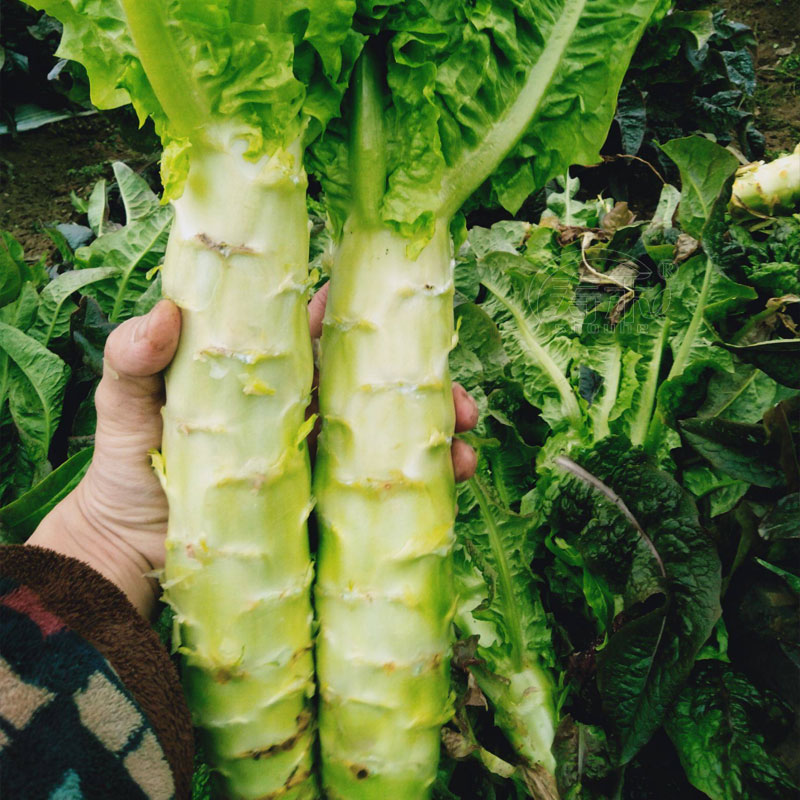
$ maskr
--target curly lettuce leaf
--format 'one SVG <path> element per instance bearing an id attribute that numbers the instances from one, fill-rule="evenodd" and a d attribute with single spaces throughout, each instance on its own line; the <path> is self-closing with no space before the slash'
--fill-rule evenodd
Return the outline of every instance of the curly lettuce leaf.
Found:
<path id="1" fill-rule="evenodd" d="M 663 14 L 670 5 L 663 0 L 530 0 L 466 3 L 455 0 L 416 0 L 390 4 L 360 3 L 357 24 L 368 33 L 379 32 L 384 48 L 380 55 L 386 149 L 386 171 L 379 211 L 382 220 L 410 238 L 429 238 L 437 217 L 450 218 L 487 179 L 492 197 L 514 213 L 529 194 L 574 163 L 594 164 L 613 118 L 618 90 L 634 48 L 650 19 Z M 365 170 L 342 170 L 338 168 L 351 145 L 350 134 L 355 124 L 353 120 L 331 132 L 325 145 L 314 154 L 314 166 L 330 198 L 332 216 L 338 226 L 350 214 Z"/>
<path id="2" fill-rule="evenodd" d="M 583 314 L 574 301 L 578 280 L 576 266 L 568 261 L 562 264 L 562 255 L 551 246 L 552 232 L 548 229 L 538 228 L 533 231 L 524 255 L 495 250 L 478 261 L 478 268 L 482 283 L 489 293 L 481 307 L 493 318 L 501 333 L 506 351 L 510 359 L 511 376 L 520 383 L 529 402 L 540 410 L 545 421 L 554 429 L 569 425 L 577 430 L 582 427 L 583 412 L 579 395 L 569 380 L 570 371 L 580 353 L 580 330 Z"/>
<path id="3" fill-rule="evenodd" d="M 164 182 L 170 197 L 178 196 L 187 172 L 191 147 L 230 146 L 233 138 L 246 141 L 246 155 L 254 159 L 286 146 L 303 135 L 311 122 L 312 133 L 320 131 L 337 112 L 362 38 L 351 29 L 356 0 L 271 0 L 261 3 L 239 0 L 210 4 L 194 0 L 163 2 L 155 0 L 30 0 L 31 5 L 59 19 L 65 28 L 58 55 L 81 62 L 88 72 L 93 103 L 100 108 L 113 108 L 131 101 L 141 120 L 152 117 L 165 148 Z"/>
<path id="4" fill-rule="evenodd" d="M 458 547 L 455 560 L 457 585 L 461 601 L 456 623 L 463 634 L 478 637 L 479 663 L 470 667 L 478 685 L 493 705 L 496 722 L 507 735 L 521 757 L 532 765 L 541 765 L 547 774 L 552 774 L 555 764 L 551 751 L 555 730 L 554 682 L 547 669 L 555 663 L 551 636 L 531 567 L 533 518 L 511 512 L 492 491 L 485 473 L 471 479 L 460 495 L 464 510 L 457 523 Z"/>

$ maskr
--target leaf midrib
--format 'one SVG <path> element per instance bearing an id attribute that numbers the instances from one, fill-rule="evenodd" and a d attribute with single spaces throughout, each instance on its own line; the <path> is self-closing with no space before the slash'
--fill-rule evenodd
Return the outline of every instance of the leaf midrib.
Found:
<path id="1" fill-rule="evenodd" d="M 131 276 L 138 265 L 141 261 L 151 250 L 160 236 L 171 226 L 173 219 L 171 215 L 166 215 L 165 224 L 159 227 L 155 234 L 141 251 L 136 259 L 130 263 L 128 267 L 124 270 L 121 278 L 119 287 L 109 319 L 110 322 L 117 322 L 126 289 Z"/>
<path id="2" fill-rule="evenodd" d="M 491 513 L 486 493 L 478 478 L 474 477 L 468 481 L 475 496 L 486 525 L 487 533 L 497 569 L 502 591 L 504 610 L 501 615 L 510 633 L 513 666 L 517 670 L 521 670 L 523 662 L 522 626 L 516 603 L 514 602 L 513 581 L 509 564 L 502 543 L 502 539 L 496 521 Z"/>
<path id="3" fill-rule="evenodd" d="M 589 0 L 566 0 L 561 16 L 551 31 L 545 47 L 535 64 L 531 66 L 528 76 L 515 100 L 482 137 L 479 146 L 462 152 L 444 174 L 439 195 L 441 214 L 449 218 L 456 212 L 477 187 L 481 185 L 495 170 L 523 135 L 538 114 L 543 100 L 547 94 Z"/>
<path id="4" fill-rule="evenodd" d="M 576 426 L 581 418 L 578 404 L 575 394 L 566 377 L 536 338 L 522 312 L 517 306 L 505 297 L 499 288 L 491 281 L 483 280 L 482 283 L 508 311 L 517 323 L 517 327 L 527 349 L 539 365 L 546 373 L 557 390 L 561 399 L 561 403 L 567 417 Z"/>

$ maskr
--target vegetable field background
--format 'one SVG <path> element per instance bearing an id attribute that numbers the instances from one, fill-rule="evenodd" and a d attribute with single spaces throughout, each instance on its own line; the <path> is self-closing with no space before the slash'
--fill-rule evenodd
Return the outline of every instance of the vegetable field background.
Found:
<path id="1" fill-rule="evenodd" d="M 615 118 L 599 165 L 572 168 L 533 194 L 518 188 L 519 212 L 508 214 L 489 185 L 472 197 L 451 226 L 456 242 L 455 309 L 458 343 L 450 355 L 450 371 L 479 402 L 479 426 L 464 437 L 479 453 L 477 475 L 459 488 L 455 568 L 459 597 L 451 666 L 453 715 L 442 730 L 442 756 L 433 796 L 439 799 L 632 800 L 687 798 L 786 800 L 800 795 L 800 189 L 782 213 L 739 214 L 729 208 L 734 174 L 743 164 L 792 152 L 800 140 L 800 2 L 733 0 L 724 4 L 685 0 L 645 34 L 622 85 Z M 130 108 L 92 114 L 83 69 L 52 56 L 61 34 L 58 24 L 14 0 L 2 0 L 0 160 L 0 542 L 23 542 L 46 512 L 77 484 L 90 462 L 94 422 L 92 395 L 101 371 L 103 342 L 116 323 L 150 309 L 161 294 L 160 271 L 172 218 L 171 206 L 160 204 L 159 143 L 149 122 L 141 131 Z M 310 177 L 311 273 L 321 284 L 333 259 L 322 184 Z M 195 798 L 212 797 L 201 747 L 195 779 Z M 541 745 L 551 734 L 553 762 L 541 767 Z M 157 626 L 168 642 L 171 616 L 165 611 Z"/>

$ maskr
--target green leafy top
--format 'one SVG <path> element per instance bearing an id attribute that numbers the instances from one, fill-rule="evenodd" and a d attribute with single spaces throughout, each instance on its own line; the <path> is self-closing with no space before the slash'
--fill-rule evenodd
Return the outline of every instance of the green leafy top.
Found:
<path id="1" fill-rule="evenodd" d="M 595 163 L 614 113 L 617 91 L 636 43 L 652 15 L 661 15 L 669 4 L 659 0 L 525 0 L 465 3 L 454 0 L 412 0 L 389 5 L 361 2 L 356 22 L 371 33 L 379 28 L 384 49 L 374 55 L 374 77 L 355 86 L 350 121 L 335 125 L 314 153 L 314 164 L 328 192 L 335 224 L 340 228 L 358 197 L 379 188 L 379 218 L 408 236 L 429 237 L 437 217 L 449 219 L 481 184 L 489 178 L 496 200 L 513 213 L 533 190 L 574 163 Z M 376 166 L 372 149 L 362 154 L 364 140 L 358 134 L 365 116 L 383 126 L 383 132 L 370 129 L 371 143 L 385 141 L 384 174 Z M 378 100 L 369 99 L 371 84 L 381 93 Z"/>
<path id="2" fill-rule="evenodd" d="M 253 159 L 288 145 L 306 132 L 316 133 L 336 114 L 361 38 L 351 30 L 355 0 L 229 0 L 211 4 L 194 0 L 87 0 L 30 0 L 30 4 L 60 19 L 65 27 L 58 55 L 82 62 L 89 74 L 93 102 L 100 108 L 112 108 L 132 102 L 141 120 L 152 117 L 166 149 L 164 161 L 165 183 L 170 197 L 178 196 L 188 167 L 189 146 L 214 146 L 214 139 L 245 139 L 247 156 Z"/>

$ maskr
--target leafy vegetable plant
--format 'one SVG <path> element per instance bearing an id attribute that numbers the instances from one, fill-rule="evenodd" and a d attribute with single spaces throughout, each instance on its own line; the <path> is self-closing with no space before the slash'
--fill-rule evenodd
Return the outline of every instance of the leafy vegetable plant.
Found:
<path id="1" fill-rule="evenodd" d="M 460 633 L 480 636 L 474 659 L 466 664 L 521 762 L 515 776 L 535 798 L 542 793 L 525 779 L 529 751 L 519 735 L 530 726 L 531 694 L 515 699 L 508 663 L 516 652 L 552 666 L 559 715 L 555 744 L 558 790 L 566 797 L 662 797 L 665 790 L 653 760 L 673 748 L 675 791 L 693 792 L 690 783 L 712 797 L 780 797 L 797 789 L 772 747 L 788 729 L 786 710 L 755 677 L 740 655 L 744 624 L 730 605 L 748 581 L 782 580 L 790 588 L 797 576 L 788 568 L 798 527 L 784 528 L 797 484 L 796 327 L 793 296 L 774 296 L 765 283 L 753 288 L 747 256 L 768 248 L 781 257 L 794 229 L 790 221 L 758 220 L 764 231 L 733 226 L 726 212 L 737 162 L 720 147 L 698 136 L 663 145 L 682 175 L 682 193 L 666 185 L 655 218 L 641 223 L 615 205 L 553 201 L 544 224 L 506 223 L 471 230 L 456 265 L 460 343 L 450 358 L 452 371 L 479 399 L 483 418 L 472 440 L 480 452 L 478 477 L 459 494 L 457 577 L 466 608 L 473 603 L 472 621 L 456 616 Z M 480 747 L 505 753 L 495 736 L 478 736 Z M 797 675 L 787 656 L 772 674 Z M 779 589 L 789 619 L 798 605 Z M 764 556 L 769 530 L 779 537 L 768 548 L 779 564 Z M 478 705 L 469 685 L 460 703 Z M 720 743 L 732 737 L 737 743 L 723 753 Z"/>

